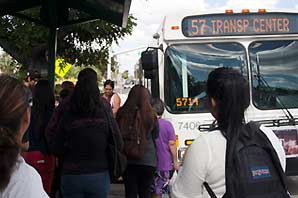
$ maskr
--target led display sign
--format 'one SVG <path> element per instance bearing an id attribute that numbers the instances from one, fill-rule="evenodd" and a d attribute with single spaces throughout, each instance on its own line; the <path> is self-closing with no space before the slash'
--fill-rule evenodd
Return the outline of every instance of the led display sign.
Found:
<path id="1" fill-rule="evenodd" d="M 228 36 L 255 35 L 278 34 L 291 34 L 298 33 L 298 13 L 238 13 L 236 14 L 213 14 L 207 15 L 189 16 L 183 19 L 182 24 L 182 33 L 187 37 L 193 37 L 216 36 Z"/>

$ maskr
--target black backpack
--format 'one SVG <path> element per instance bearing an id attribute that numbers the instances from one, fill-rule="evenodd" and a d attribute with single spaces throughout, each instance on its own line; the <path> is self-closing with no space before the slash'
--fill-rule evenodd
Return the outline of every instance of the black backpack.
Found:
<path id="1" fill-rule="evenodd" d="M 252 138 L 242 138 L 237 142 L 235 154 L 235 168 L 233 169 L 233 173 L 226 173 L 226 177 L 236 177 L 230 179 L 234 182 L 230 185 L 226 183 L 226 189 L 230 189 L 222 197 L 227 198 L 289 198 L 285 181 L 285 174 L 282 168 L 277 154 L 270 141 L 264 133 L 260 131 L 258 122 L 251 122 L 244 126 L 244 130 L 253 130 L 254 134 Z M 203 184 L 212 198 L 216 198 L 216 197 L 212 190 L 205 181 Z M 228 192 L 234 192 L 237 197 L 233 197 Z"/>

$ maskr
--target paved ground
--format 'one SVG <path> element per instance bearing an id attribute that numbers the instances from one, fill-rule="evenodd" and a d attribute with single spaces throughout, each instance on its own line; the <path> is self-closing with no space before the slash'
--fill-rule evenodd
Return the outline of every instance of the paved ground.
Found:
<path id="1" fill-rule="evenodd" d="M 298 176 L 290 176 L 292 177 L 287 177 L 287 182 L 289 189 L 290 192 L 292 196 L 292 198 L 298 198 L 298 187 L 297 189 L 298 183 Z M 110 193 L 109 198 L 124 198 L 124 188 L 123 184 L 112 184 Z"/>
<path id="2" fill-rule="evenodd" d="M 124 192 L 124 188 L 123 184 L 112 184 L 111 187 L 109 198 L 124 198 L 125 196 Z"/>

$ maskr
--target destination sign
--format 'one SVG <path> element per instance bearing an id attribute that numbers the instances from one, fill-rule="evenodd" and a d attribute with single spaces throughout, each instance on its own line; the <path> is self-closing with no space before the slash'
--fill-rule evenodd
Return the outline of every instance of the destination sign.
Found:
<path id="1" fill-rule="evenodd" d="M 183 19 L 182 24 L 182 33 L 187 37 L 221 36 L 254 35 L 279 34 L 291 34 L 298 33 L 298 13 L 238 13 L 236 14 L 214 14 L 206 15 L 190 16 Z"/>

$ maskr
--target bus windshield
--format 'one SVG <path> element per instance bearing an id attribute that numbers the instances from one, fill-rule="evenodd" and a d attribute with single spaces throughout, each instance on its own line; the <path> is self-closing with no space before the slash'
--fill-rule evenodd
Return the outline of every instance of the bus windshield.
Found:
<path id="1" fill-rule="evenodd" d="M 294 108 L 298 108 L 298 41 L 292 40 L 286 40 L 282 41 L 259 41 L 251 43 L 249 47 L 249 53 L 252 70 L 252 82 L 253 104 L 258 108 L 263 110 L 272 109 Z"/>
<path id="2" fill-rule="evenodd" d="M 164 74 L 165 90 L 165 102 L 168 110 L 173 113 L 208 112 L 208 107 L 206 94 L 205 92 L 208 75 L 212 70 L 218 67 L 232 67 L 239 70 L 244 76 L 248 77 L 247 69 L 247 65 L 245 49 L 241 44 L 232 42 L 230 43 L 207 43 L 185 44 L 176 44 L 168 47 L 165 53 L 165 70 Z"/>

